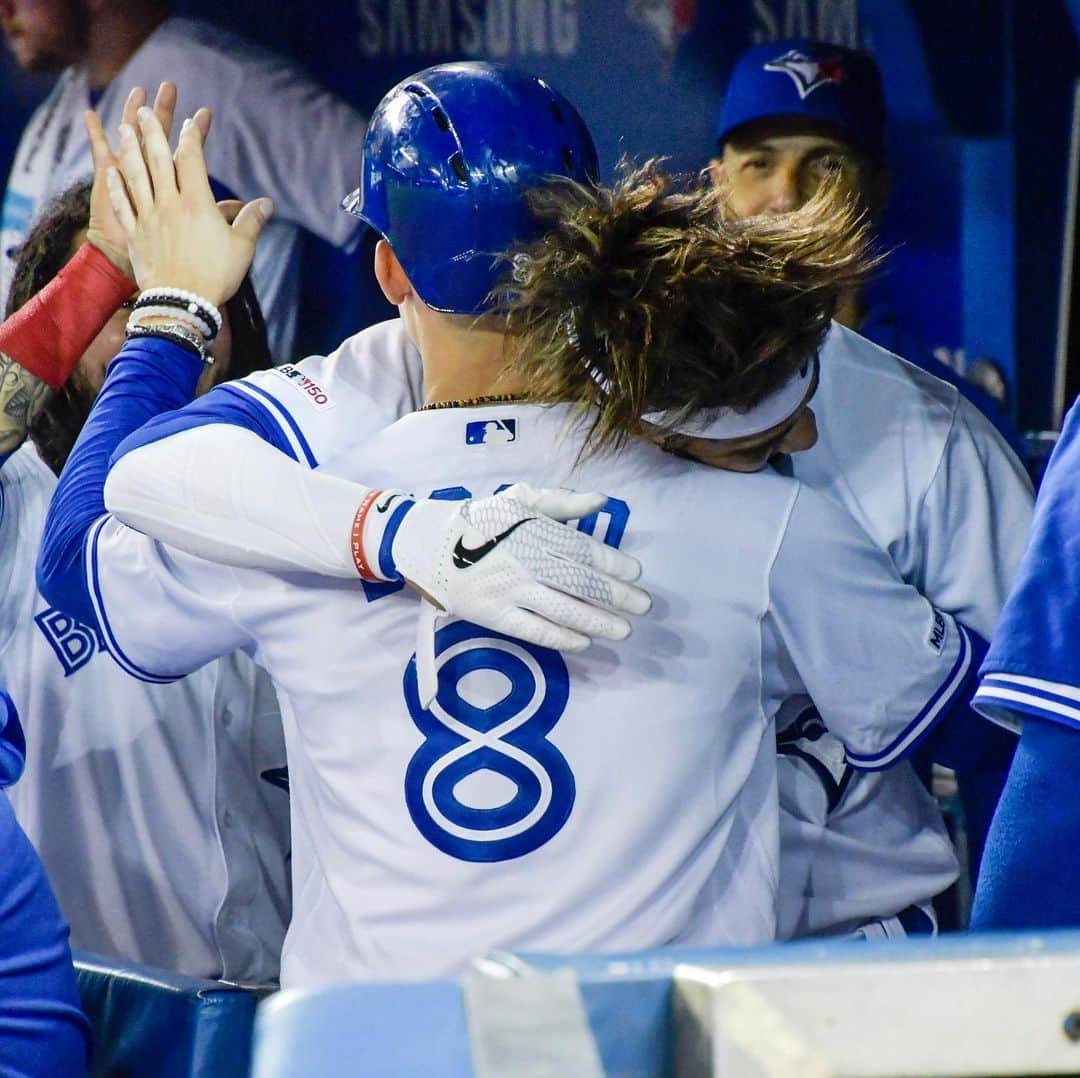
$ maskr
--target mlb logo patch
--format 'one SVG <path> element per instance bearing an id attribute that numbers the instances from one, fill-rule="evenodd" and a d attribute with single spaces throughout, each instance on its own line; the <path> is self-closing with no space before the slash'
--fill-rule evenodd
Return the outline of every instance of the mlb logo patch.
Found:
<path id="1" fill-rule="evenodd" d="M 933 621 L 930 633 L 927 640 L 928 647 L 938 655 L 942 653 L 946 639 L 947 631 L 947 626 L 944 617 L 940 611 L 935 608 L 933 611 Z"/>
<path id="2" fill-rule="evenodd" d="M 466 426 L 465 439 L 467 445 L 481 445 L 504 444 L 516 441 L 517 433 L 517 419 L 502 419 L 500 420 L 486 420 L 469 422 Z"/>

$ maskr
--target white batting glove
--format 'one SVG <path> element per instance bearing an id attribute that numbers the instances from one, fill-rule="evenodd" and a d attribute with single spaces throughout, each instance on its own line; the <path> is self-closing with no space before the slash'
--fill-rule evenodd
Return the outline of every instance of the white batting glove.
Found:
<path id="1" fill-rule="evenodd" d="M 363 523 L 362 541 L 371 573 L 384 579 L 404 578 L 429 600 L 421 614 L 417 645 L 418 691 L 425 708 L 437 694 L 433 635 L 439 614 L 452 615 L 543 647 L 572 652 L 584 651 L 594 637 L 620 641 L 630 633 L 630 623 L 618 613 L 643 614 L 652 606 L 648 593 L 629 583 L 641 575 L 638 561 L 558 521 L 582 518 L 600 510 L 607 499 L 603 494 L 541 489 L 519 484 L 491 497 L 465 501 L 415 500 L 400 491 L 385 490 L 377 493 Z"/>

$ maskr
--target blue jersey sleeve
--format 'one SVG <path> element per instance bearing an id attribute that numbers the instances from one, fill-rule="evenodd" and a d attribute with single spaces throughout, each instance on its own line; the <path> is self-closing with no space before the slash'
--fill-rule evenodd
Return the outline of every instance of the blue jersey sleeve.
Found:
<path id="1" fill-rule="evenodd" d="M 4 855 L 0 860 L 0 1011 L 0 1072 L 6 1075 L 79 1075 L 86 1074 L 90 1029 L 81 1009 L 68 941 L 68 931 L 40 860 L 20 826 L 6 797 L 0 796 L 0 841 Z"/>
<path id="2" fill-rule="evenodd" d="M 89 1027 L 80 1007 L 68 941 L 68 931 L 40 860 L 20 826 L 6 797 L 0 794 L 0 1008 L 0 1073 L 11 1075 L 61 1074 L 78 1075 L 85 1074 L 89 1044 Z M 13 702 L 0 690 L 0 787 L 7 787 L 21 775 L 26 743 Z"/>
<path id="3" fill-rule="evenodd" d="M 1040 488 L 1027 547 L 1010 594 L 994 632 L 992 645 L 980 672 L 982 678 L 974 706 L 997 721 L 1015 724 L 1031 716 L 1069 726 L 1080 726 L 1080 651 L 1075 640 L 1080 617 L 1080 559 L 1077 555 L 1077 537 L 1080 533 L 1080 401 L 1071 407 Z"/>
<path id="4" fill-rule="evenodd" d="M 128 341 L 108 369 L 105 384 L 68 459 L 48 511 L 37 567 L 37 581 L 40 592 L 52 606 L 88 625 L 97 625 L 84 570 L 84 548 L 92 524 L 105 513 L 104 488 L 111 457 L 121 441 L 153 417 L 181 407 L 193 398 L 204 363 L 186 349 L 165 340 L 144 338 Z"/>
<path id="5" fill-rule="evenodd" d="M 1080 843 L 1080 804 L 1075 777 L 1080 766 L 1080 730 L 1035 717 L 1026 721 L 1000 803 L 989 832 L 972 915 L 971 930 L 1028 929 L 1080 926 L 1080 861 L 1074 854 Z"/>

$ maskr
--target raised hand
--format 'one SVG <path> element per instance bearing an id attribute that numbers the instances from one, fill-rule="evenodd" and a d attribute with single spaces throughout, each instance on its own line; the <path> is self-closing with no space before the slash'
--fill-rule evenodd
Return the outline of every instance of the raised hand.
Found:
<path id="1" fill-rule="evenodd" d="M 120 126 L 119 162 L 106 167 L 106 176 L 111 206 L 123 231 L 136 280 L 140 288 L 171 287 L 192 291 L 219 306 L 234 294 L 251 264 L 258 235 L 274 209 L 267 197 L 245 204 L 230 225 L 221 214 L 211 189 L 202 150 L 204 134 L 201 123 L 187 119 L 182 127 L 175 156 L 170 153 L 166 132 L 159 118 L 145 105 L 136 109 L 136 124 L 124 123 Z"/>
<path id="2" fill-rule="evenodd" d="M 108 193 L 106 175 L 108 168 L 118 164 L 96 111 L 90 110 L 85 113 L 85 122 L 90 143 L 94 169 L 87 240 L 101 251 L 127 276 L 133 275 L 127 249 L 127 238 L 112 208 Z M 164 81 L 158 89 L 153 108 L 167 138 L 171 132 L 177 99 L 176 85 Z M 138 109 L 146 105 L 148 93 L 141 87 L 134 87 L 129 94 L 123 110 L 123 122 L 131 125 L 135 123 Z M 203 108 L 195 117 L 205 138 L 210 126 L 210 113 Z"/>

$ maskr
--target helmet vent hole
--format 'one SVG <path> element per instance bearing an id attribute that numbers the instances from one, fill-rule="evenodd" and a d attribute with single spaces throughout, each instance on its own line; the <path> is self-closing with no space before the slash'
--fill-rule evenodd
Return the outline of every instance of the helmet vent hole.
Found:
<path id="1" fill-rule="evenodd" d="M 574 167 L 574 155 L 572 149 L 569 147 L 564 145 L 562 148 L 562 158 L 567 171 L 573 171 Z"/>
<path id="2" fill-rule="evenodd" d="M 439 106 L 432 110 L 432 114 L 440 130 L 445 132 L 450 130 L 450 124 L 448 118 L 445 113 Z"/>
<path id="3" fill-rule="evenodd" d="M 457 151 L 450 157 L 449 162 L 458 180 L 465 184 L 469 184 L 469 179 L 468 174 L 461 152 Z"/>
<path id="4" fill-rule="evenodd" d="M 550 107 L 554 118 L 557 123 L 563 123 L 563 114 L 556 101 L 550 101 Z"/>

